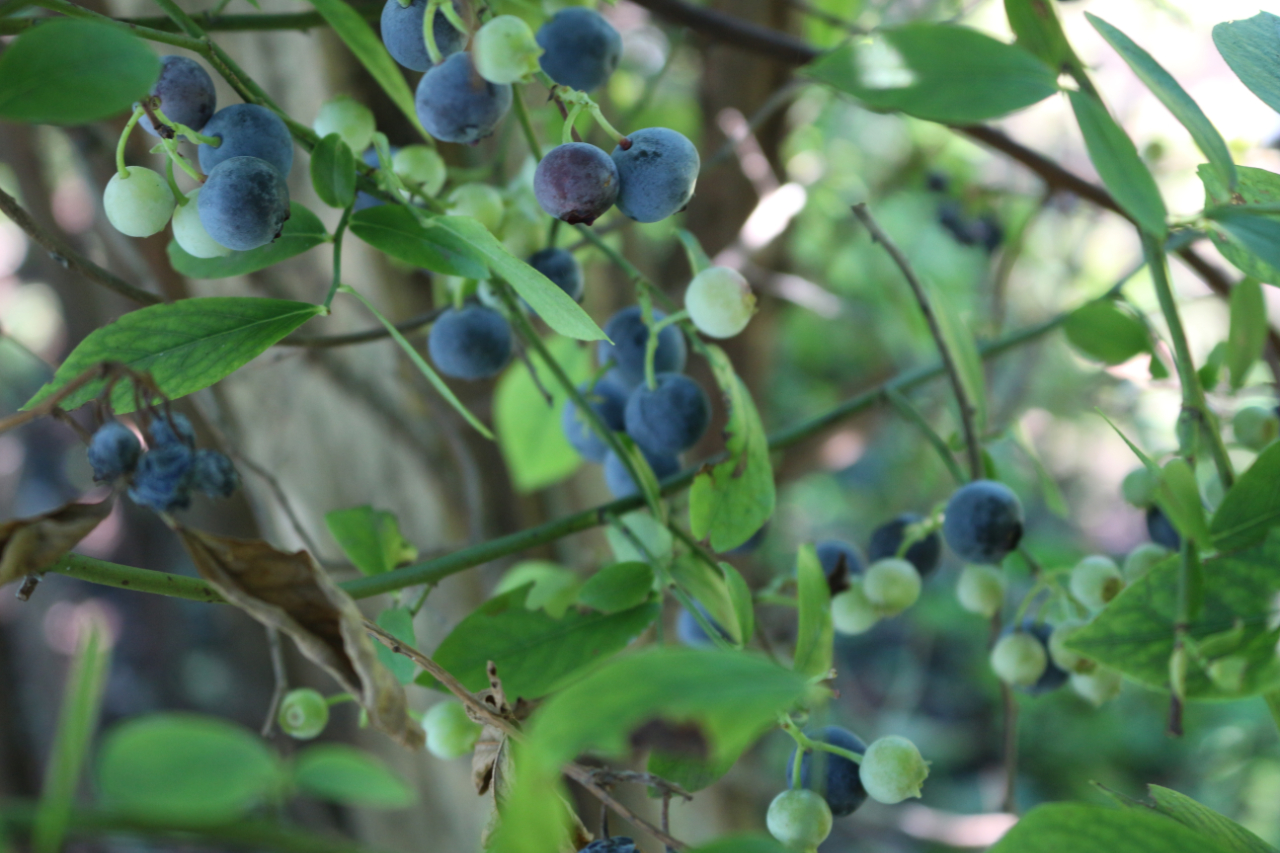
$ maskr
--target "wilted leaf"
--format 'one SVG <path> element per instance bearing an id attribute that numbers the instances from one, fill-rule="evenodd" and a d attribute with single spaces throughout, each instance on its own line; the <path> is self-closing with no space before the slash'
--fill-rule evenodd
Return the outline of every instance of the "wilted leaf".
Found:
<path id="1" fill-rule="evenodd" d="M 181 527 L 177 529 L 199 573 L 229 601 L 259 621 L 289 634 L 306 656 L 324 668 L 364 707 L 375 726 L 413 749 L 422 745 L 424 733 L 407 715 L 404 691 L 391 672 L 378 661 L 372 641 L 367 637 L 363 618 L 352 599 L 326 576 L 307 552 L 284 553 L 259 540 L 244 540 L 217 536 Z"/>
<path id="2" fill-rule="evenodd" d="M 109 497 L 96 504 L 70 503 L 45 514 L 23 519 L 16 519 L 0 524 L 0 586 L 49 568 L 93 530 L 111 511 L 115 498 Z"/>

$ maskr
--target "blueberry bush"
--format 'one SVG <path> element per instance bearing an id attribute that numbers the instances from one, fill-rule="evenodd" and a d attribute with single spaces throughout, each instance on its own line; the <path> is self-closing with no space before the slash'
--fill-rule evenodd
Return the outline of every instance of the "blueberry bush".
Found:
<path id="1" fill-rule="evenodd" d="M 99 193 L 113 251 L 75 246 L 40 221 L 59 202 L 0 193 L 3 223 L 46 251 L 86 295 L 104 287 L 132 304 L 113 321 L 78 331 L 57 366 L 20 394 L 5 388 L 0 432 L 82 442 L 83 495 L 0 523 L 0 580 L 24 602 L 68 578 L 138 597 L 183 598 L 184 613 L 231 610 L 267 628 L 254 655 L 274 684 L 262 729 L 179 705 L 108 714 L 121 629 L 104 611 L 78 609 L 40 790 L 0 802 L 0 848 L 56 853 L 73 837 L 141 837 L 149 844 L 361 852 L 369 839 L 321 833 L 300 799 L 359 809 L 411 810 L 424 794 L 386 757 L 392 749 L 434 765 L 466 757 L 488 817 L 463 846 L 505 853 L 852 849 L 868 827 L 896 825 L 902 851 L 967 810 L 995 820 L 1000 832 L 933 840 L 1007 853 L 1095 849 L 1118 853 L 1274 850 L 1249 828 L 1148 775 L 1150 801 L 1135 800 L 1109 775 L 1090 790 L 1086 757 L 1136 745 L 1077 735 L 1112 713 L 1145 732 L 1245 738 L 1243 721 L 1280 720 L 1279 339 L 1268 323 L 1266 285 L 1280 286 L 1280 177 L 1262 139 L 1226 138 L 1182 81 L 1157 60 L 1168 48 L 1071 4 L 1038 0 L 962 3 L 774 2 L 764 20 L 740 4 L 655 0 L 596 4 L 533 0 L 311 0 L 308 12 L 234 11 L 156 0 L 156 17 L 118 17 L 67 0 L 0 3 L 0 120 L 39 139 L 81 139 L 75 155 L 106 170 Z M 253 462 L 209 405 L 242 375 L 375 341 L 400 360 L 377 381 L 350 382 L 354 399 L 406 434 L 417 427 L 378 401 L 388 386 L 416 396 L 463 483 L 434 509 L 469 516 L 466 543 L 412 542 L 380 492 L 322 516 L 340 560 L 314 546 L 275 472 Z M 369 98 L 343 94 L 291 116 L 281 80 L 255 79 L 221 40 L 228 31 L 312 31 L 353 63 Z M 1180 35 L 1217 51 L 1250 111 L 1280 111 L 1280 16 L 1261 12 Z M 717 150 L 676 83 L 728 74 L 724 48 L 783 73 L 752 114 L 723 109 Z M 260 419 L 309 468 L 354 482 L 362 448 Z M 101 556 L 124 513 L 185 556 L 156 571 Z M 207 507 L 233 504 L 260 521 L 278 512 L 298 534 L 224 535 Z M 716 794 L 759 767 L 747 818 L 717 830 Z M 1065 155 L 1047 156 L 1014 139 L 1026 121 L 1061 121 L 1071 129 Z M 1030 426 L 1085 421 L 1078 446 L 1046 464 Z M 1094 42 L 1134 86 L 1121 98 L 1076 50 Z M 959 138 L 1019 167 L 1018 183 L 987 180 Z M 1157 109 L 1188 158 L 1167 158 L 1136 117 Z M 716 194 L 734 160 L 758 194 L 752 210 Z M 446 612 L 441 583 L 468 572 L 484 599 Z M 376 264 L 414 277 L 417 291 L 394 298 L 367 283 Z M 938 734 L 968 703 L 990 713 L 981 737 Z M 284 413 L 307 402 L 300 380 L 245 408 Z M 475 482 L 510 514 L 502 534 L 476 516 Z M 867 453 L 851 419 L 874 412 L 893 424 Z M 279 283 L 305 256 L 329 270 L 291 289 Z M 1029 257 L 1054 286 L 1016 293 Z M 1027 780 L 1055 760 L 1067 781 L 1053 791 Z M 405 459 L 368 475 L 389 484 L 419 470 Z M 1073 482 L 1075 470 L 1108 471 L 1105 491 Z M 1280 819 L 1274 784 L 1253 828 Z M 563 540 L 599 529 L 595 547 L 566 551 Z M 512 525 L 534 501 L 552 517 Z M 1116 221 L 1105 234 L 1082 225 L 1100 212 Z M 117 260 L 141 254 L 161 276 Z M 787 454 L 826 435 L 818 454 Z M 908 692 L 934 714 L 909 715 Z"/>

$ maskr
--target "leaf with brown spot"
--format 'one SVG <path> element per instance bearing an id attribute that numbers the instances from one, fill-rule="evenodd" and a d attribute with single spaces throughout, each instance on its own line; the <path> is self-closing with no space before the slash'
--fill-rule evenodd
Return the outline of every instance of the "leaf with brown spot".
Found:
<path id="1" fill-rule="evenodd" d="M 114 495 L 96 504 L 69 503 L 50 512 L 34 517 L 11 520 L 0 525 L 0 586 L 48 569 L 101 523 L 111 511 L 114 501 Z"/>
<path id="2" fill-rule="evenodd" d="M 693 722 L 677 723 L 662 718 L 654 718 L 643 723 L 631 731 L 629 738 L 630 746 L 637 752 L 650 749 L 665 753 L 705 760 L 709 753 L 708 742 L 701 728 Z"/>
<path id="3" fill-rule="evenodd" d="M 246 540 L 217 536 L 179 526 L 178 532 L 200 574 L 228 600 L 262 623 L 291 635 L 303 654 L 328 671 L 366 710 L 373 725 L 412 749 L 422 746 L 424 733 L 408 716 L 404 690 L 389 670 L 378 661 L 372 641 L 367 635 L 362 616 L 351 597 L 330 580 L 306 551 L 285 554 L 260 540 Z"/>

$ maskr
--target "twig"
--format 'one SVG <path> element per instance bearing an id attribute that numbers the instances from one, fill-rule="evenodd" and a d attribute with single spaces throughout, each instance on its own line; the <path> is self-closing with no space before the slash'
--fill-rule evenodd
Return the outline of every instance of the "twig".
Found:
<path id="1" fill-rule="evenodd" d="M 594 780 L 592 769 L 576 764 L 569 764 L 563 770 L 564 774 L 575 781 L 602 802 L 623 818 L 642 828 L 665 845 L 676 850 L 686 849 L 686 844 L 674 838 L 665 831 L 637 814 L 624 804 L 618 801 Z"/>
<path id="2" fill-rule="evenodd" d="M 253 14 L 222 14 L 198 13 L 192 17 L 207 31 L 303 31 L 318 27 L 328 27 L 328 22 L 317 12 L 276 14 L 267 13 Z M 160 16 L 145 17 L 124 17 L 115 19 L 130 26 L 168 32 L 178 32 L 178 26 L 168 18 Z M 48 21 L 52 18 L 7 18 L 0 21 L 0 35 L 17 34 Z M 380 16 L 383 6 L 381 2 L 367 3 L 351 3 L 351 8 L 367 20 L 374 20 Z"/>
<path id="3" fill-rule="evenodd" d="M 384 326 L 359 332 L 326 336 L 292 335 L 277 342 L 276 346 L 283 346 L 317 348 L 332 348 L 371 342 L 390 337 L 390 333 Z M 402 334 L 407 335 L 423 328 L 434 322 L 446 308 L 438 308 L 392 325 Z"/>
<path id="4" fill-rule="evenodd" d="M 55 262 L 93 282 L 133 301 L 145 305 L 157 304 L 164 301 L 161 297 L 130 284 L 92 261 L 44 229 L 18 204 L 17 200 L 0 189 L 0 210 L 48 253 Z"/>
<path id="5" fill-rule="evenodd" d="M 265 738 L 270 736 L 275 725 L 277 713 L 288 689 L 288 675 L 279 631 L 274 627 L 268 626 L 267 635 L 269 653 L 273 672 L 274 686 L 266 717 L 261 730 L 261 735 Z"/>
<path id="6" fill-rule="evenodd" d="M 966 446 L 971 479 L 977 480 L 983 476 L 983 470 L 980 441 L 974 422 L 975 410 L 962 381 L 956 360 L 941 329 L 928 292 L 915 274 L 908 260 L 899 248 L 879 226 L 865 203 L 858 203 L 852 208 L 855 215 L 869 231 L 874 241 L 882 245 L 902 272 L 914 294 L 934 339 L 957 401 Z"/>
<path id="7" fill-rule="evenodd" d="M 1018 705 L 1009 684 L 1001 682 L 1001 689 L 1004 712 L 1004 740 L 1005 787 L 1002 803 L 1002 810 L 1010 814 L 1016 814 L 1016 786 L 1018 755 Z"/>

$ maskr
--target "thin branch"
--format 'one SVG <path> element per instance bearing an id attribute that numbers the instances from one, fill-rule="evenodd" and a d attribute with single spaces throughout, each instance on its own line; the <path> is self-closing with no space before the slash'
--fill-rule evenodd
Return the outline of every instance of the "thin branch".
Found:
<path id="1" fill-rule="evenodd" d="M 288 689 L 288 675 L 279 631 L 273 626 L 267 626 L 267 633 L 269 653 L 273 671 L 274 687 L 265 720 L 261 729 L 261 735 L 265 738 L 270 736 L 276 722 L 276 716 Z"/>
<path id="2" fill-rule="evenodd" d="M 816 58 L 820 52 L 802 40 L 785 33 L 779 32 L 712 9 L 694 6 L 680 0 L 634 0 L 637 4 L 675 23 L 687 26 L 696 31 L 744 50 L 771 57 L 785 64 L 804 65 Z"/>
<path id="3" fill-rule="evenodd" d="M 0 189 L 0 210 L 48 253 L 55 262 L 93 282 L 113 291 L 135 302 L 145 305 L 157 304 L 164 301 L 161 297 L 130 284 L 92 261 L 43 228 L 18 204 L 17 200 Z"/>
<path id="4" fill-rule="evenodd" d="M 1018 756 L 1018 705 L 1012 690 L 1008 684 L 1001 682 L 1001 690 L 1004 715 L 1004 731 L 1003 746 L 1005 771 L 1004 790 L 1002 801 L 1002 810 L 1010 814 L 1016 814 L 1016 787 Z"/>
<path id="5" fill-rule="evenodd" d="M 971 478 L 975 480 L 982 478 L 983 470 L 980 440 L 975 427 L 975 410 L 962 381 L 956 359 L 942 331 L 928 292 L 915 274 L 907 258 L 899 248 L 880 227 L 864 203 L 854 204 L 852 211 L 869 231 L 874 241 L 882 245 L 902 272 L 913 292 L 936 344 L 958 405 L 966 447 Z"/>
<path id="6" fill-rule="evenodd" d="M 674 838 L 657 826 L 637 814 L 624 804 L 618 801 L 605 789 L 598 784 L 593 777 L 593 770 L 576 764 L 569 764 L 563 770 L 564 774 L 575 781 L 603 803 L 625 819 L 642 828 L 665 845 L 676 850 L 685 849 L 688 845 Z"/>
<path id="7" fill-rule="evenodd" d="M 316 335 L 292 335 L 281 340 L 275 345 L 282 346 L 317 348 L 334 348 L 371 342 L 390 337 L 390 333 L 384 326 L 359 332 L 328 336 Z M 402 334 L 408 335 L 430 325 L 441 315 L 446 308 L 437 308 L 392 325 Z"/>

